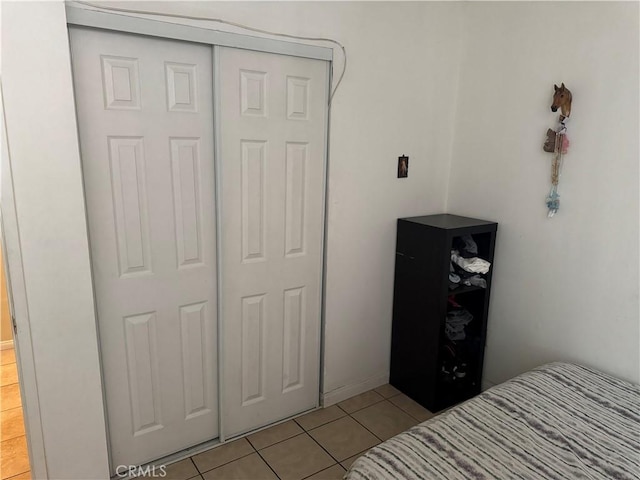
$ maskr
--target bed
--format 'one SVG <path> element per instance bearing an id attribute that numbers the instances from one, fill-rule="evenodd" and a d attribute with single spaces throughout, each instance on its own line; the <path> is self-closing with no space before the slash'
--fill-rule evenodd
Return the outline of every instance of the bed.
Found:
<path id="1" fill-rule="evenodd" d="M 464 479 L 485 480 L 528 479 L 532 480 L 551 479 L 563 480 L 584 479 L 640 479 L 640 387 L 583 366 L 565 363 L 554 363 L 540 367 L 490 389 L 473 399 L 404 432 L 370 450 L 355 462 L 344 477 L 350 480 L 434 479 L 449 480 Z"/>

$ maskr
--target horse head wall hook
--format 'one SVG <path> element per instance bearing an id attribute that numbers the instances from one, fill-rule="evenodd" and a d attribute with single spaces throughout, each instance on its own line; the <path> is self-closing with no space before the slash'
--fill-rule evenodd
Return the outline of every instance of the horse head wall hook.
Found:
<path id="1" fill-rule="evenodd" d="M 554 92 L 553 101 L 551 107 L 552 112 L 556 112 L 559 108 L 561 112 L 556 130 L 547 129 L 547 137 L 543 147 L 544 152 L 554 153 L 551 180 L 552 186 L 549 194 L 546 199 L 546 203 L 548 210 L 548 217 L 553 217 L 558 211 L 560 204 L 560 196 L 558 192 L 558 186 L 563 160 L 563 156 L 567 151 L 569 145 L 569 141 L 566 134 L 567 128 L 565 123 L 571 112 L 572 95 L 562 82 L 560 87 L 554 84 Z"/>
<path id="2" fill-rule="evenodd" d="M 565 86 L 563 82 L 560 87 L 554 84 L 555 94 L 554 92 L 553 101 L 551 108 L 552 112 L 556 112 L 560 108 L 563 116 L 568 118 L 571 112 L 572 94 Z"/>

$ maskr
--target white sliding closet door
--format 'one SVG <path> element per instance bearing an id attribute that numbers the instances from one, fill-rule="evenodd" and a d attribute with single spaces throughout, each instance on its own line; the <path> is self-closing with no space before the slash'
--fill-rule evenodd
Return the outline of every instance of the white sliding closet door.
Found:
<path id="1" fill-rule="evenodd" d="M 141 464 L 218 436 L 216 305 L 216 263 L 213 152 L 212 47 L 181 42 L 75 28 L 70 33 L 92 259 L 113 466 Z"/>
<path id="2" fill-rule="evenodd" d="M 221 300 L 223 360 L 222 376 L 223 428 L 226 436 L 233 436 L 318 406 L 319 392 L 321 294 L 327 106 L 328 62 L 287 56 L 220 47 L 217 63 L 219 98 L 221 235 Z"/>

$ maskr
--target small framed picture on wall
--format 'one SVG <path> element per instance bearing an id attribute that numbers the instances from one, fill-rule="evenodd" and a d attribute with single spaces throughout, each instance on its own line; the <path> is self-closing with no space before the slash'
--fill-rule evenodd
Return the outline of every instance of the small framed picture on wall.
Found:
<path id="1" fill-rule="evenodd" d="M 398 158 L 398 165 L 397 178 L 407 178 L 408 176 L 409 157 L 404 155 L 399 157 Z"/>

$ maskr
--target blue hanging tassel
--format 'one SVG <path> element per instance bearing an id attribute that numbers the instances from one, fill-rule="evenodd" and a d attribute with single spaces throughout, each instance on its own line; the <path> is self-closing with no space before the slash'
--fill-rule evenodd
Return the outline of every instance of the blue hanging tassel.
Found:
<path id="1" fill-rule="evenodd" d="M 553 185 L 550 193 L 546 200 L 546 204 L 548 209 L 548 217 L 550 218 L 554 216 L 557 212 L 559 208 L 560 201 L 560 197 L 557 191 L 557 186 Z"/>

